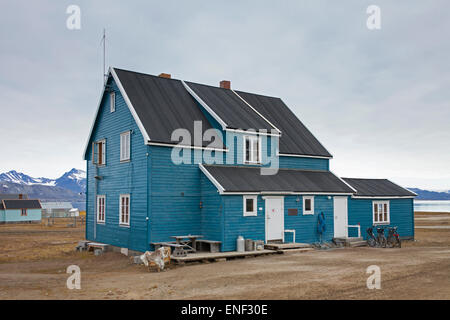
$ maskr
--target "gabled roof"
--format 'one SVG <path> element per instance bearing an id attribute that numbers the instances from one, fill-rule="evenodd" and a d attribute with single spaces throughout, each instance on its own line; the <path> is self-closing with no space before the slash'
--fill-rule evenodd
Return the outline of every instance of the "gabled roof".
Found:
<path id="1" fill-rule="evenodd" d="M 240 96 L 267 119 L 282 132 L 279 144 L 279 152 L 282 154 L 294 154 L 315 156 L 332 157 L 332 156 L 306 127 L 287 106 L 280 98 L 266 96 L 239 91 L 235 92 Z"/>
<path id="2" fill-rule="evenodd" d="M 241 99 L 232 90 L 190 82 L 185 82 L 195 93 L 196 95 L 206 103 L 225 124 L 226 128 L 237 129 L 253 129 L 257 130 L 262 129 L 270 130 L 275 128 L 269 123 L 259 116 Z"/>
<path id="3" fill-rule="evenodd" d="M 413 197 L 418 195 L 386 179 L 376 179 L 354 178 L 341 178 L 350 185 L 357 190 L 355 197 Z"/>
<path id="4" fill-rule="evenodd" d="M 327 194 L 352 194 L 355 192 L 346 183 L 329 171 L 322 171 L 291 169 L 279 169 L 277 174 L 273 175 L 261 175 L 260 167 L 243 167 L 229 166 L 199 165 L 202 171 L 219 190 L 221 194 L 234 193 L 280 193 Z"/>
<path id="5" fill-rule="evenodd" d="M 7 210 L 10 209 L 41 209 L 40 201 L 39 200 L 31 199 L 5 199 L 7 200 L 2 200 L 3 208 Z"/>
<path id="6" fill-rule="evenodd" d="M 263 129 L 268 131 L 275 130 L 275 135 L 281 135 L 279 149 L 280 154 L 303 156 L 332 158 L 331 155 L 283 102 L 278 98 L 264 96 L 238 91 L 189 82 L 166 78 L 110 67 L 109 76 L 113 77 L 143 136 L 146 144 L 178 145 L 178 142 L 171 141 L 171 135 L 174 130 L 181 128 L 187 129 L 191 134 L 192 140 L 190 146 L 194 145 L 194 121 L 201 121 L 203 132 L 214 127 L 202 111 L 200 106 L 225 129 L 229 130 L 240 129 L 246 130 L 251 129 L 258 130 Z M 94 119 L 84 156 L 85 159 L 96 120 Z M 223 142 L 219 141 L 214 148 L 224 150 Z M 202 140 L 202 147 L 208 146 L 210 142 Z M 98 114 L 103 97 L 103 93 L 97 110 Z"/>

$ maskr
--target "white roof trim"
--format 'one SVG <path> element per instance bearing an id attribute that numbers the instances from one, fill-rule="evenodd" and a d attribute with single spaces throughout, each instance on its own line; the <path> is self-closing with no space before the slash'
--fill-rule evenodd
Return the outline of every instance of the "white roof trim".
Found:
<path id="1" fill-rule="evenodd" d="M 317 156 L 309 155 L 293 154 L 289 154 L 277 153 L 277 156 L 297 157 L 310 158 L 328 159 L 332 159 L 334 157 L 332 156 Z"/>
<path id="2" fill-rule="evenodd" d="M 416 196 L 417 196 L 419 195 L 414 192 L 410 190 L 403 187 L 396 183 L 391 180 L 387 179 L 387 180 L 401 188 L 407 191 L 412 193 Z"/>
<path id="3" fill-rule="evenodd" d="M 273 124 L 259 112 L 245 100 L 238 94 L 232 89 L 229 89 L 235 94 L 248 106 L 263 119 L 268 123 L 275 129 L 277 130 L 280 135 L 281 133 L 281 131 Z"/>
<path id="4" fill-rule="evenodd" d="M 405 199 L 410 198 L 412 199 L 416 196 L 358 196 L 352 195 L 352 198 L 357 199 L 393 199 Z"/>
<path id="5" fill-rule="evenodd" d="M 200 169 L 211 182 L 215 185 L 218 190 L 220 194 L 224 194 L 223 193 L 225 190 L 220 184 L 207 170 L 200 162 L 199 167 Z"/>
<path id="6" fill-rule="evenodd" d="M 151 140 L 146 130 L 138 116 L 136 112 L 121 83 L 114 69 L 115 68 L 110 68 L 111 73 L 123 97 L 133 116 L 133 117 L 137 124 L 144 138 L 144 142 L 146 143 Z"/>
<path id="7" fill-rule="evenodd" d="M 182 145 L 165 143 L 155 142 L 150 141 L 146 143 L 148 144 L 147 145 L 161 146 L 165 147 L 169 147 L 176 148 L 176 147 L 181 148 L 193 149 L 208 150 L 219 151 L 223 152 L 227 152 L 229 151 L 228 149 L 224 149 L 207 147 L 194 146 Z"/>
<path id="8" fill-rule="evenodd" d="M 194 99 L 203 106 L 216 121 L 221 125 L 223 130 L 225 130 L 227 126 L 227 125 L 210 107 L 193 91 L 182 79 L 181 81 L 182 83 L 185 88 Z"/>
<path id="9" fill-rule="evenodd" d="M 254 130 L 250 130 L 246 131 L 247 130 L 237 129 L 227 128 L 223 130 L 226 131 L 235 132 L 239 133 L 248 134 L 258 135 L 271 136 L 279 137 L 281 136 L 279 133 L 275 134 L 270 133 L 266 132 L 262 132 Z"/>
<path id="10" fill-rule="evenodd" d="M 334 175 L 342 182 L 352 189 L 356 194 L 358 191 L 348 183 L 340 177 L 336 175 L 330 170 L 330 172 Z"/>
<path id="11" fill-rule="evenodd" d="M 138 116 L 119 79 L 114 69 L 115 68 L 110 67 L 108 71 L 107 78 L 112 75 L 118 87 L 120 92 L 126 103 L 144 138 L 144 142 L 147 143 L 150 139 L 148 134 Z M 83 160 L 85 160 L 87 152 L 93 131 L 100 109 L 102 100 L 103 100 L 104 94 L 106 90 L 107 85 L 105 82 L 99 101 L 95 115 L 86 144 L 85 149 L 83 156 Z"/>
<path id="12" fill-rule="evenodd" d="M 309 195 L 314 196 L 314 195 L 335 196 L 350 196 L 354 195 L 351 193 L 347 193 L 325 192 L 303 192 L 281 191 L 263 191 L 261 192 L 224 192 L 220 194 L 223 195 L 253 195 L 257 194 L 258 195 L 268 195 L 272 194 L 277 195 Z"/>

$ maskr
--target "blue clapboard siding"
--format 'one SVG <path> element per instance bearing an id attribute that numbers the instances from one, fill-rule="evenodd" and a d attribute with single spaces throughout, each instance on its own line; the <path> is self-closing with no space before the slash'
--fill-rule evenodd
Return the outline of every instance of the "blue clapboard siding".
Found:
<path id="1" fill-rule="evenodd" d="M 323 212 L 325 216 L 326 230 L 322 237 L 322 241 L 329 241 L 333 238 L 334 230 L 333 197 L 328 198 L 328 196 L 314 196 L 314 215 L 303 215 L 303 196 L 286 196 L 284 200 L 285 218 L 285 229 L 296 229 L 296 242 L 303 243 L 311 243 L 320 241 L 317 229 L 318 217 L 319 213 Z M 298 216 L 288 216 L 288 209 L 298 209 Z M 286 242 L 292 242 L 292 234 L 286 232 L 285 237 Z"/>
<path id="2" fill-rule="evenodd" d="M 4 223 L 13 222 L 30 222 L 41 221 L 42 215 L 42 210 L 40 209 L 27 209 L 27 213 L 26 217 L 21 215 L 21 210 L 19 209 L 12 209 L 10 210 L 0 210 L 0 222 Z"/>
<path id="3" fill-rule="evenodd" d="M 151 242 L 169 241 L 171 236 L 178 235 L 197 234 L 201 233 L 201 211 L 200 207 L 201 195 L 201 172 L 195 160 L 195 151 L 188 149 L 181 149 L 185 152 L 190 153 L 190 163 L 186 163 L 177 165 L 172 161 L 172 148 L 153 146 L 149 146 L 149 152 L 151 160 L 150 177 L 151 192 L 150 209 L 151 213 L 150 224 L 151 229 L 150 234 Z M 211 160 L 205 153 L 202 159 Z"/>
<path id="4" fill-rule="evenodd" d="M 222 197 L 218 192 L 217 189 L 204 174 L 201 174 L 201 200 L 202 204 L 201 213 L 201 233 L 205 239 L 220 241 L 223 243 L 224 239 L 224 228 L 223 230 L 224 222 L 224 211 Z"/>
<path id="5" fill-rule="evenodd" d="M 322 170 L 329 171 L 329 159 L 303 157 L 301 157 L 279 156 L 279 164 L 280 168 L 298 169 L 317 170 Z"/>
<path id="6" fill-rule="evenodd" d="M 401 237 L 406 238 L 414 238 L 414 232 L 413 199 L 389 199 L 390 207 L 390 225 L 383 225 L 386 226 L 398 226 L 398 232 Z M 349 199 L 348 206 L 348 220 L 350 225 L 352 225 L 360 223 L 361 227 L 361 234 L 365 240 L 367 237 L 366 229 L 373 225 L 373 217 L 372 202 L 378 200 L 366 199 L 356 199 Z M 349 229 L 349 236 L 356 236 L 356 230 Z M 384 201 L 386 200 L 380 199 L 378 201 Z"/>
<path id="7" fill-rule="evenodd" d="M 243 195 L 229 195 L 225 196 L 222 196 L 224 205 L 224 212 L 225 217 L 224 222 L 224 241 L 222 245 L 222 251 L 236 251 L 236 240 L 238 236 L 242 236 L 246 239 L 259 240 L 265 240 L 265 208 L 264 201 L 259 195 L 258 197 L 257 216 L 243 216 Z"/>
<path id="8" fill-rule="evenodd" d="M 116 93 L 116 112 L 110 113 L 110 97 L 107 93 L 103 98 L 88 150 L 87 173 L 87 215 L 86 236 L 88 240 L 100 242 L 141 251 L 147 249 L 148 238 L 147 233 L 147 166 L 147 147 L 143 141 L 143 137 L 115 83 L 110 78 L 109 82 Z M 96 237 L 94 237 L 95 206 L 96 202 L 95 193 L 95 181 L 94 176 L 97 174 L 103 178 L 97 182 L 97 195 L 106 195 L 105 224 L 97 224 L 97 230 Z M 95 165 L 92 164 L 92 142 L 106 138 L 106 166 L 99 167 L 97 172 Z M 130 194 L 130 227 L 119 226 L 119 194 Z M 123 163 L 120 162 L 120 133 L 131 130 L 131 161 Z"/>

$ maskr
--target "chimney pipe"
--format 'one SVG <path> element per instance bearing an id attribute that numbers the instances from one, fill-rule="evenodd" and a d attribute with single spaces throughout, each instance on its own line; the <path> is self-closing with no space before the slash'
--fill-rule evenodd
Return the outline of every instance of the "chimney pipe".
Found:
<path id="1" fill-rule="evenodd" d="M 229 89 L 231 89 L 231 82 L 227 80 L 223 80 L 221 81 L 220 82 L 220 88 Z"/>
<path id="2" fill-rule="evenodd" d="M 164 78 L 171 79 L 171 74 L 164 73 L 160 73 L 159 76 L 160 77 Z"/>
<path id="3" fill-rule="evenodd" d="M 19 196 L 19 199 L 23 199 L 23 194 L 19 194 L 18 198 Z"/>

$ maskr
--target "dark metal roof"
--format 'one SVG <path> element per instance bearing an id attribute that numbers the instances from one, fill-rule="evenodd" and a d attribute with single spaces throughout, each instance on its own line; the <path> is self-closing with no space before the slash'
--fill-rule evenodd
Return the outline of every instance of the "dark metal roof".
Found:
<path id="1" fill-rule="evenodd" d="M 333 193 L 354 193 L 354 191 L 331 172 L 327 171 L 300 170 L 296 169 L 280 169 L 276 175 L 261 175 L 260 167 L 244 167 L 203 165 L 204 167 L 225 190 L 225 192 L 278 192 Z"/>
<path id="2" fill-rule="evenodd" d="M 374 179 L 352 178 L 341 178 L 345 181 L 358 191 L 354 196 L 365 196 L 374 197 L 378 196 L 382 197 L 391 196 L 417 196 L 414 193 L 386 179 Z"/>
<path id="3" fill-rule="evenodd" d="M 179 142 L 171 141 L 171 135 L 174 130 L 180 128 L 186 129 L 191 133 L 192 145 L 194 142 L 194 121 L 201 121 L 203 132 L 212 127 L 194 99 L 186 90 L 180 80 L 170 79 L 114 68 L 117 75 L 138 116 L 149 136 L 152 142 L 156 142 L 176 144 Z M 202 140 L 203 146 L 207 146 L 210 142 Z M 223 143 L 220 141 L 220 147 L 223 148 Z"/>
<path id="4" fill-rule="evenodd" d="M 279 149 L 280 153 L 319 156 L 330 157 L 332 156 L 325 148 L 296 116 L 280 98 L 266 96 L 250 93 L 240 91 L 236 91 L 240 96 L 282 132 L 279 145 Z"/>
<path id="5" fill-rule="evenodd" d="M 8 199 L 2 201 L 5 209 L 41 209 L 41 206 L 39 200 L 34 200 L 20 199 L 8 200 Z"/>
<path id="6" fill-rule="evenodd" d="M 185 83 L 226 123 L 228 128 L 239 129 L 256 129 L 254 130 L 265 129 L 269 131 L 274 128 L 253 110 L 231 90 L 212 86 L 188 82 Z"/>

